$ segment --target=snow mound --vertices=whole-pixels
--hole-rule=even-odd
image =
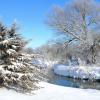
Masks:
[[[55,65],[54,67],[53,65],[54,73],[55,73],[59,75],[66,76],[74,78],[86,79],[95,80],[100,80],[100,67],[94,66],[90,67],[92,66],[71,66],[59,65]]]
[[[2,89],[1,87],[0,92],[0,100],[23,100],[21,99],[26,100],[100,100],[100,91],[96,90],[86,89],[88,90],[83,89],[79,89],[67,87],[59,86],[43,82],[41,82],[40,85],[41,86],[45,88],[42,88],[37,91],[36,91],[35,95],[33,94],[34,95],[24,94],[18,93],[12,90]]]

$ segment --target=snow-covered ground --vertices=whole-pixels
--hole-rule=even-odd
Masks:
[[[35,95],[29,95],[18,93],[12,90],[8,90],[4,88],[3,90],[1,87],[0,92],[0,100],[100,100],[100,91],[96,90],[92,90],[88,89],[87,90],[83,89],[79,89],[67,87],[59,86],[43,82],[42,83],[41,81],[40,86],[45,87],[40,89],[36,91],[35,90]]]
[[[59,75],[72,77],[75,78],[87,79],[94,80],[98,80],[99,79],[100,81],[100,67],[98,66],[71,66],[59,65],[60,64],[56,65],[53,66],[54,72],[55,73]]]

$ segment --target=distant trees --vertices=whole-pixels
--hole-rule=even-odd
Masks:
[[[34,52],[35,52],[33,48],[29,47],[25,48],[24,47],[23,52],[24,52],[28,54],[34,54]]]
[[[64,63],[66,63],[67,59],[68,61],[69,56],[71,56],[70,52],[71,54],[71,52],[68,51],[72,51],[68,49],[70,48],[67,48],[65,44],[64,44],[62,40],[62,42],[58,40],[54,40],[56,41],[49,41],[49,43],[47,43],[44,45],[38,48],[37,51],[39,51],[41,55],[43,55],[45,59],[47,59],[51,61],[58,61]]]
[[[39,87],[35,85],[38,81],[38,80],[43,78],[43,73],[36,67],[32,65],[32,61],[34,57],[34,54],[27,54],[26,52],[26,54],[22,52],[23,49],[27,43],[21,35],[17,33],[16,28],[17,28],[15,23],[9,28],[4,25],[5,24],[0,23],[0,86],[4,86],[8,88],[15,89],[16,91],[27,92],[31,92],[31,90],[36,89]]]
[[[90,63],[96,63],[96,59],[97,51],[96,49],[98,48],[100,52],[100,5],[95,2],[95,0],[75,0],[71,3],[64,6],[66,7],[63,8],[59,6],[55,6],[49,13],[46,20],[46,24],[52,29],[56,31],[58,34],[65,35],[69,38],[73,40],[78,46],[83,53],[88,52],[86,56],[87,56],[86,58],[91,55]]]

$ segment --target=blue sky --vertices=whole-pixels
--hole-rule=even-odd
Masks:
[[[52,39],[53,35],[52,33],[53,33],[52,31],[48,29],[44,23],[44,18],[45,20],[46,15],[49,10],[54,4],[58,4],[63,6],[65,3],[69,1],[70,0],[0,0],[0,20],[4,22],[4,24],[11,25],[12,22],[16,19],[18,24],[20,27],[20,31],[23,36],[27,39],[31,39],[33,40],[29,43],[29,47],[30,46],[34,48],[40,46],[46,42],[50,39]]]
[[[30,46],[34,48],[43,45],[41,44],[45,44],[48,40],[52,39],[54,35],[52,31],[48,29],[44,23],[44,19],[45,19],[47,13],[51,7],[55,4],[61,5],[62,6],[66,3],[72,0],[0,0],[0,20],[4,22],[5,24],[10,25],[11,25],[12,22],[16,19],[18,24],[20,27],[20,31],[23,36],[27,39],[32,39],[32,40],[29,45]],[[100,1],[100,0],[97,0],[99,1]]]

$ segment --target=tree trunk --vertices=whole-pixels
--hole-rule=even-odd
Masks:
[[[96,55],[95,50],[95,45],[92,45],[91,47],[92,59],[92,63],[95,64],[96,62],[96,58],[95,60]]]

